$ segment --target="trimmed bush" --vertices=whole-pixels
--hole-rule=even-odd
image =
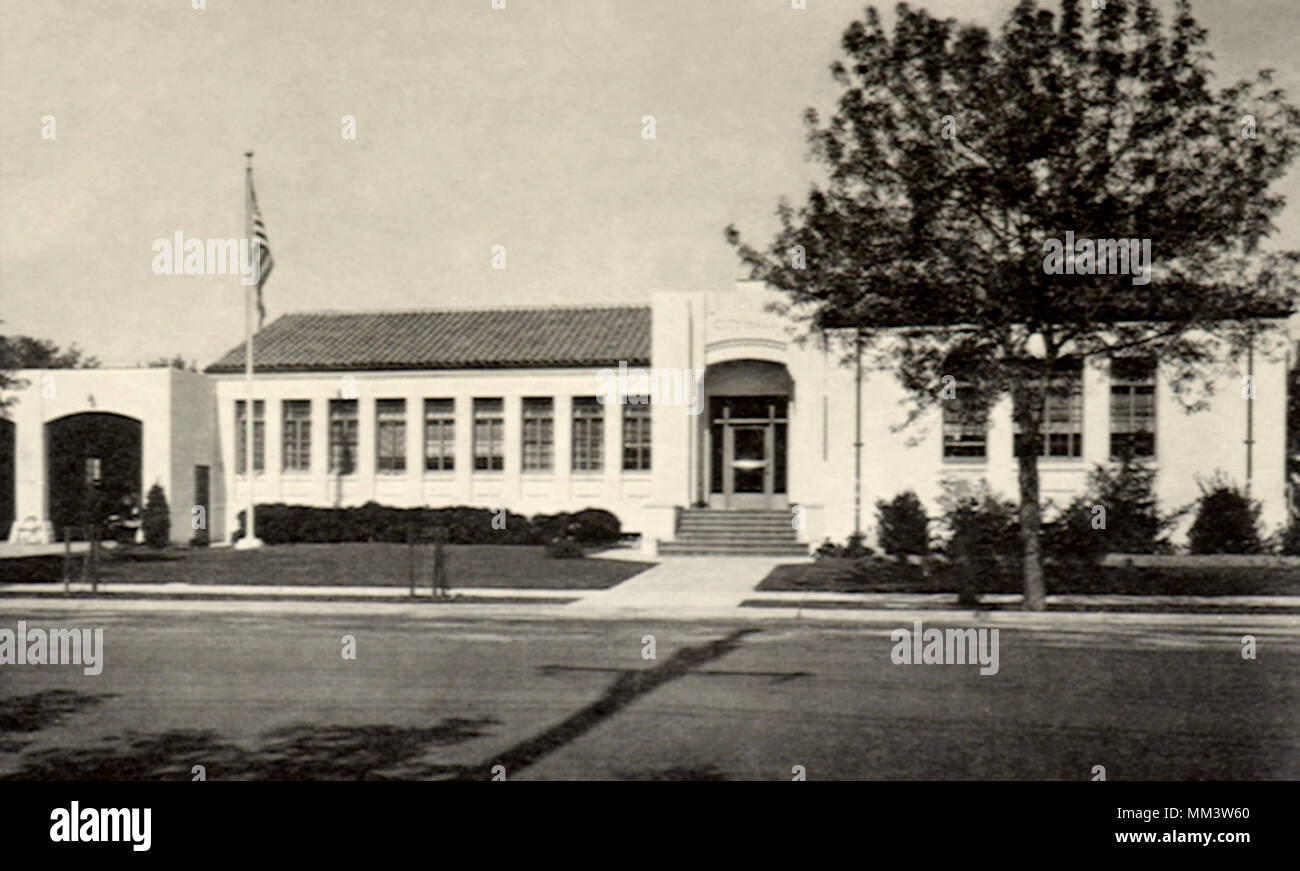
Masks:
[[[579,544],[605,544],[618,540],[621,534],[619,519],[609,512],[597,509],[530,519],[522,515],[483,508],[460,507],[434,508],[396,508],[371,502],[359,507],[338,508],[288,505],[281,503],[256,505],[257,534],[266,544],[361,542],[405,543],[412,530],[417,541],[430,541],[436,527],[443,527],[447,533],[447,544],[544,544],[552,538],[571,535]],[[244,537],[245,511],[238,514],[236,539]]]
[[[150,547],[156,549],[166,548],[170,540],[170,521],[168,504],[162,486],[155,483],[148,492],[142,519],[142,524],[145,542]]]
[[[963,555],[993,558],[998,556],[1018,559],[1022,557],[1017,508],[1013,501],[1000,499],[982,485],[973,489],[950,488],[941,500],[943,509],[942,522],[949,534],[944,549],[949,558],[959,558]]]
[[[586,556],[582,547],[571,538],[563,538],[557,537],[548,540],[545,546],[545,553],[547,557],[561,559],[582,558]]]
[[[1259,531],[1260,505],[1234,486],[1221,479],[1216,479],[1210,483],[1201,485],[1202,494],[1198,503],[1198,512],[1188,536],[1192,553],[1197,554],[1228,553],[1233,554],[1258,554],[1262,548]]]
[[[1044,527],[1044,553],[1063,562],[1097,563],[1108,553],[1169,553],[1172,549],[1166,535],[1187,509],[1164,515],[1160,514],[1154,493],[1155,471],[1138,463],[1125,461],[1115,471],[1099,464],[1090,475],[1088,492],[1071,503],[1056,520]]]
[[[835,544],[828,538],[815,550],[815,558],[820,559],[857,559],[868,558],[874,556],[874,550],[868,546],[863,545],[860,540],[851,537],[846,545]]]
[[[929,553],[929,521],[924,508],[916,494],[910,490],[899,494],[888,502],[881,500],[877,502],[878,533],[878,544],[883,552],[895,556],[901,561],[908,555],[923,555]]]
[[[622,537],[620,520],[613,513],[600,509],[586,509],[573,514],[565,513],[554,515],[537,515],[532,518],[532,525],[539,540],[548,542],[555,537],[570,537],[582,544],[596,545],[616,542]]]
[[[1023,558],[1015,503],[997,498],[983,482],[976,488],[948,481],[940,501],[944,511],[941,521],[949,534],[944,553],[957,564],[956,578],[960,605],[976,605],[978,594],[996,586],[1000,577],[1009,571],[1019,574]]]

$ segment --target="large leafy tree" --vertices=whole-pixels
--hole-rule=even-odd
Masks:
[[[20,335],[0,336],[0,369],[27,369],[99,368],[100,362],[96,357],[88,355],[74,343],[66,349],[61,349],[54,341]]]
[[[805,112],[813,154],[829,174],[798,209],[783,200],[777,211],[783,228],[766,248],[746,244],[733,226],[726,231],[755,276],[788,293],[791,311],[817,330],[868,346],[870,360],[895,371],[913,399],[913,419],[946,398],[944,375],[961,381],[963,407],[977,411],[1009,396],[1015,421],[1026,607],[1044,608],[1038,464],[1045,406],[1063,365],[1139,352],[1154,356],[1188,406],[1212,389],[1211,373],[1288,313],[1300,255],[1259,250],[1284,200],[1269,190],[1295,156],[1300,114],[1271,83],[1269,74],[1213,91],[1204,32],[1183,0],[1166,26],[1151,0],[1110,0],[1095,12],[1085,0],[1061,0],[1059,14],[1021,0],[997,34],[900,5],[891,37],[873,7],[842,34],[844,57],[830,67],[843,92],[832,118]],[[1091,274],[1080,247],[1074,274],[1060,274],[1049,259],[1066,241],[1068,231],[1078,239],[1151,240],[1150,282],[1117,272],[1122,261],[1102,256],[1105,274]]]

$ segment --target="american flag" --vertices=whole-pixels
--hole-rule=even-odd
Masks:
[[[257,284],[258,329],[262,327],[265,317],[262,290],[274,266],[274,261],[253,184],[251,165],[247,170],[248,220],[253,244],[257,250],[258,263]]]

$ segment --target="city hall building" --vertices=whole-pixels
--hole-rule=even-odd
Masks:
[[[249,405],[242,344],[200,373],[160,369],[26,370],[0,429],[0,515],[13,540],[49,540],[79,521],[89,487],[99,489],[111,503],[142,502],[152,484],[161,484],[170,503],[172,539],[229,542],[250,496],[257,502],[321,506],[478,506],[528,514],[604,507],[651,553],[806,553],[827,538],[842,542],[859,527],[874,544],[875,503],[911,488],[935,513],[944,480],[986,481],[1000,495],[1016,497],[1015,430],[1007,401],[993,408],[984,422],[972,422],[950,401],[907,425],[906,395],[893,374],[867,367],[860,374],[841,343],[802,337],[794,323],[767,307],[779,295],[754,282],[720,291],[655,292],[649,305],[287,314],[255,336],[256,375]],[[1188,505],[1199,496],[1198,480],[1220,473],[1249,488],[1262,505],[1266,533],[1285,523],[1286,355],[1256,353],[1252,372],[1225,371],[1207,408],[1189,414],[1154,367],[1140,360],[1074,371],[1071,395],[1050,398],[1040,467],[1043,498],[1060,508],[1085,490],[1089,471],[1130,449],[1157,468],[1157,494],[1164,509]],[[245,434],[252,414],[253,469],[246,468]],[[1242,397],[1245,374],[1254,374],[1255,399]]]

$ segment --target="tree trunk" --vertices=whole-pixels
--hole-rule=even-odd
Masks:
[[[1023,553],[1024,604],[1027,609],[1037,611],[1045,610],[1045,587],[1041,556],[1040,532],[1041,528],[1041,507],[1039,501],[1039,479],[1036,455],[1018,457],[1020,500],[1019,509],[1020,531]]]
[[[1024,605],[1028,610],[1039,611],[1045,610],[1045,587],[1041,555],[1041,524],[1040,485],[1038,463],[1043,441],[1042,424],[1047,386],[1046,380],[1026,379],[1013,392],[1013,415],[1020,428],[1024,444],[1017,454],[1019,489],[1019,523],[1023,557]]]

